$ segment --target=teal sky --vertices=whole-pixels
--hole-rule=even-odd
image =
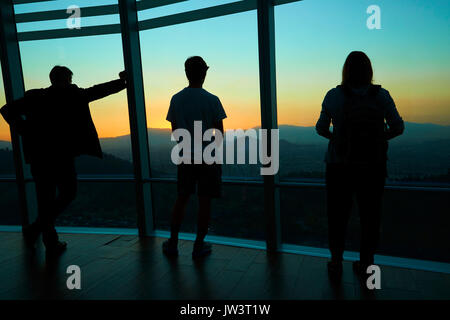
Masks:
[[[339,83],[342,66],[347,55],[353,50],[364,50],[371,59],[374,67],[374,81],[389,90],[405,120],[450,125],[450,65],[449,61],[450,53],[450,2],[442,0],[348,0],[344,1],[326,0],[305,0],[276,7],[275,11],[278,118],[280,124],[313,125],[317,119],[323,97],[328,90]],[[257,22],[256,11],[143,31],[140,36],[149,127],[168,127],[165,116],[171,95],[186,85],[182,64],[189,55],[202,55],[211,67],[204,87],[220,97],[229,116],[224,126],[244,128],[259,124],[259,104]],[[120,34],[112,35],[23,42],[20,46],[26,89],[49,86],[48,73],[52,66],[60,64],[69,66],[74,71],[74,82],[83,87],[115,78],[123,66]],[[93,115],[101,136],[113,136],[129,133],[125,94],[121,93],[92,105]],[[191,0],[183,3],[145,11],[138,15],[141,20],[234,1]],[[73,3],[82,7],[90,5],[113,4],[115,0],[86,1],[61,0],[14,6],[17,13],[24,12],[62,9]],[[374,4],[381,8],[381,30],[370,30],[366,27],[367,7]],[[65,28],[65,20],[47,22],[19,24],[18,31]],[[120,22],[117,15],[82,19],[82,26]],[[5,125],[0,121],[0,140],[5,138]],[[1,87],[0,102],[4,99]]]

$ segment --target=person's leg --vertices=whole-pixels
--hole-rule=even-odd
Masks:
[[[361,184],[356,193],[361,225],[361,236],[360,259],[362,265],[367,266],[374,263],[374,256],[378,245],[381,221],[381,211],[383,191],[384,191],[385,178],[381,170],[374,169],[364,175],[364,180]]]
[[[38,230],[43,233],[43,240],[45,245],[56,242],[58,239],[53,222],[53,218],[55,210],[56,188],[56,182],[53,173],[46,169],[46,165],[34,164],[32,167],[32,172],[35,184],[38,209],[38,216],[36,220],[32,225],[31,229]]]
[[[352,191],[349,185],[350,176],[342,165],[328,165],[326,171],[327,208],[328,222],[328,227],[329,247],[333,262],[338,263],[342,263],[344,249],[345,245],[346,231],[352,204]]]
[[[56,220],[57,216],[62,213],[73,200],[75,200],[77,192],[77,176],[73,159],[69,159],[63,163],[61,163],[58,169],[58,175],[57,182],[58,194],[56,198],[55,207],[55,214],[52,220]]]
[[[210,222],[211,208],[211,197],[206,196],[202,196],[198,195],[199,204],[198,219],[197,228],[197,232],[196,243],[200,243],[204,241],[204,239],[208,232],[209,222]]]
[[[185,209],[188,202],[191,194],[195,192],[195,180],[193,176],[192,169],[191,165],[182,164],[177,166],[177,191],[178,195],[172,210],[171,215],[171,234],[170,239],[163,243],[163,251],[166,255],[171,256],[177,256],[178,254],[177,243],[178,245],[178,236],[183,218],[184,218]]]
[[[221,195],[221,166],[217,164],[207,165],[208,164],[203,164],[197,167],[196,175],[198,178],[198,193],[199,207],[197,227],[197,235],[192,254],[193,258],[200,258],[209,255],[212,251],[212,245],[204,241],[206,234],[207,236],[211,214],[211,198],[219,198]]]
[[[186,206],[191,195],[179,194],[173,207],[171,215],[171,235],[170,240],[173,245],[176,245],[178,241],[178,236],[182,221],[183,220]]]

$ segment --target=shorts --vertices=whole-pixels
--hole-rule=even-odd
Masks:
[[[221,182],[222,169],[220,164],[213,164],[209,165],[205,164],[181,164],[177,166],[177,190],[179,195],[190,195],[196,193],[196,185],[197,187],[197,196],[204,196],[214,198],[219,198],[221,195]]]

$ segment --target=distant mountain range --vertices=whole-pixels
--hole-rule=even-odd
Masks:
[[[403,135],[391,141],[392,144],[409,143],[413,144],[436,140],[450,139],[450,126],[425,123],[421,123],[405,122],[405,131]],[[314,126],[309,126],[280,125],[280,140],[285,140],[291,143],[305,145],[326,144],[327,140],[317,134]],[[131,144],[130,135],[117,136],[119,137],[103,138],[100,139],[102,147],[105,152],[113,154],[121,158],[129,160],[131,155]],[[175,143],[170,140],[171,129],[166,129],[150,128],[148,131],[149,143],[151,147],[171,146]],[[0,149],[11,148],[10,142],[0,140]]]
[[[403,135],[394,139],[390,143],[391,145],[406,144],[412,144],[423,143],[428,141],[443,140],[450,139],[450,126],[446,126],[433,124],[426,124],[409,122],[405,122],[405,131]],[[279,125],[280,141],[284,140],[289,143],[300,145],[315,145],[319,146],[326,145],[328,141],[316,133],[315,127],[310,126]],[[101,142],[104,152],[110,153],[124,159],[131,160],[131,142],[129,134],[113,138],[102,138]],[[150,148],[172,147],[175,143],[170,140],[171,129],[156,129],[150,128],[148,131],[148,136]]]
[[[391,176],[400,179],[414,175],[420,177],[431,175],[447,174],[450,167],[450,126],[405,122],[405,134],[390,141],[389,158],[389,165]],[[328,140],[318,136],[314,126],[307,127],[287,125],[280,125],[280,174],[287,177],[310,176],[321,176],[323,172],[323,160]],[[152,170],[162,175],[174,175],[176,171],[170,159],[170,152],[176,142],[170,140],[171,129],[155,129],[148,129],[148,139],[151,152],[150,157],[152,164]],[[130,135],[100,139],[103,152],[117,158],[116,164],[120,159],[132,161],[131,142]],[[251,177],[259,175],[258,165],[226,165],[224,169],[224,175],[232,176]],[[12,148],[10,142],[0,140],[0,149]],[[119,173],[131,172],[131,167],[125,170],[117,169]],[[113,164],[108,171],[115,172]],[[95,167],[102,166],[96,163]],[[88,170],[93,173],[97,170]],[[83,167],[87,167],[87,162]]]

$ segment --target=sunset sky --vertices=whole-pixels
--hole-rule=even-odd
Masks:
[[[306,0],[299,2],[275,7],[275,27],[278,109],[278,123],[305,126],[314,125],[320,112],[321,103],[326,92],[340,82],[342,66],[349,51],[358,50],[366,52],[373,62],[374,81],[389,90],[403,118],[408,121],[450,125],[450,27],[450,1],[442,0],[419,1],[403,0],[379,0],[361,1]],[[210,67],[204,88],[220,97],[228,116],[224,123],[226,128],[246,128],[260,125],[257,22],[256,11],[144,31],[140,34],[148,127],[168,128],[169,124],[165,119],[171,96],[186,86],[183,63],[188,56],[202,55]],[[20,47],[26,89],[46,87],[50,85],[48,74],[53,65],[67,65],[74,73],[73,82],[82,88],[116,78],[123,65],[120,34],[111,35],[21,42]],[[111,137],[129,134],[129,128],[126,93],[122,92],[91,104],[91,109],[100,137]],[[368,15],[365,10],[372,3],[381,8],[381,30],[370,30],[365,26]],[[199,7],[199,0],[194,0],[174,7],[159,10],[157,14],[167,14]],[[0,140],[9,140],[9,128],[0,119]],[[45,23],[44,28],[64,28],[65,20]],[[118,23],[118,16],[103,17],[100,23]],[[36,30],[40,25],[23,24],[18,31]],[[16,6],[17,12],[26,12],[33,7]],[[0,105],[4,104],[3,82],[0,86]],[[140,15],[147,19],[154,13],[149,10]],[[40,10],[55,9],[41,4]],[[94,4],[112,3],[105,0]],[[79,1],[81,7],[88,1]]]

